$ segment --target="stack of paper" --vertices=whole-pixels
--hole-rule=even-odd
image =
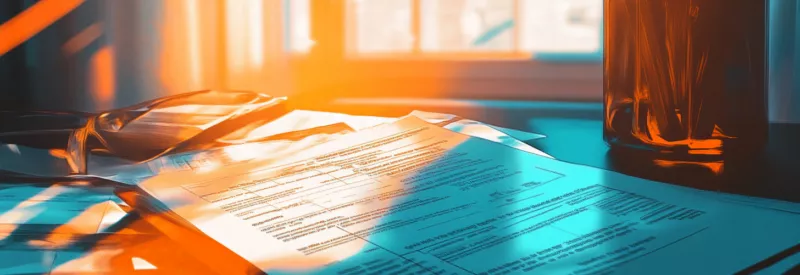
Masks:
[[[266,155],[272,158],[297,154],[307,148],[328,142],[345,135],[397,120],[393,118],[366,116],[356,116],[336,113],[296,110],[278,119],[251,131],[243,142],[245,143],[196,152],[190,152],[162,157],[144,164],[108,166],[97,166],[90,169],[93,173],[116,181],[133,184],[158,174],[176,171],[189,170],[201,171],[250,160]],[[453,131],[499,143],[531,153],[551,158],[551,156],[523,142],[544,138],[544,135],[527,132],[490,125],[448,114],[414,111],[411,115]],[[106,158],[99,161],[108,161]]]
[[[250,131],[244,144],[197,152],[191,152],[163,157],[144,165],[101,165],[90,169],[95,174],[119,181],[133,184],[157,174],[171,171],[204,169],[210,167],[217,167],[248,160],[267,154],[291,155],[302,151],[306,148],[333,140],[347,134],[397,120],[397,118],[349,115],[345,114],[302,110],[296,110],[276,120]],[[429,112],[415,111],[410,114],[426,121],[456,132],[489,140],[542,156],[554,158],[546,153],[523,142],[544,138],[544,135],[526,132],[487,124],[459,117],[455,115]],[[800,213],[800,204],[775,200],[708,191],[708,195],[716,199],[770,209]],[[97,162],[109,163],[110,159],[100,158]],[[261,142],[247,142],[260,139]]]
[[[249,272],[253,267],[271,274],[410,274],[414,273],[479,274],[732,274],[800,242],[800,215],[717,200],[696,190],[647,181],[603,170],[563,162],[437,126],[413,115],[399,120],[369,128],[285,154],[273,147],[272,153],[225,165],[161,173],[139,181],[138,189],[153,210],[168,213],[171,220],[209,238],[191,239],[190,246],[207,241],[206,249],[192,250],[217,271],[223,273]],[[188,240],[180,231],[164,231],[178,240]],[[221,256],[226,250],[236,257]]]
[[[620,273],[728,273],[738,271],[800,242],[798,233],[800,206],[795,203],[702,191],[646,181],[592,168],[563,163],[524,142],[545,136],[485,124],[453,115],[415,111],[403,119],[296,111],[250,132],[240,144],[199,152],[170,155],[142,165],[122,165],[96,171],[102,176],[135,185],[154,210],[178,213],[170,218],[182,227],[196,228],[224,253],[232,251],[247,269],[254,266],[271,274],[307,272],[330,274],[390,273],[396,271],[464,274],[569,273],[573,274]],[[0,205],[4,210],[0,220],[5,249],[25,249],[32,265],[10,265],[1,271],[35,270],[36,262],[55,264],[53,250],[30,250],[31,244],[52,245],[53,235],[63,242],[76,238],[64,236],[98,233],[124,215],[115,203],[77,200],[67,191],[15,185],[15,189],[0,189]],[[775,275],[799,263],[799,258],[791,257],[764,272]],[[237,266],[222,263],[217,271],[230,273]],[[52,242],[30,241],[32,235]],[[205,250],[197,256],[216,254]]]
[[[117,203],[122,203],[113,194],[110,188],[88,188],[57,185],[48,186],[14,183],[0,185],[0,253],[10,257],[0,257],[11,261],[0,261],[0,273],[48,273],[109,271],[108,261],[120,253],[120,249],[100,250],[99,246],[107,247],[110,239],[119,239],[128,233],[113,232],[114,238],[92,236],[105,234],[107,229],[127,215]],[[306,148],[330,141],[343,135],[395,120],[395,118],[371,117],[307,111],[296,111],[249,134],[249,138],[266,140],[265,142],[243,144],[214,150],[169,156],[143,166],[127,165],[122,159],[94,158],[94,162],[103,162],[98,173],[108,175],[137,175],[147,177],[149,172],[161,173],[186,169],[199,171],[216,165],[221,161],[228,163],[238,163],[265,154],[296,154]],[[437,123],[456,131],[483,138],[534,153],[547,155],[516,139],[529,140],[542,138],[542,135],[495,127],[445,114],[415,112],[415,115],[433,123]],[[21,153],[16,146],[9,146],[5,153],[12,154],[10,158],[19,160],[20,154],[35,158],[27,147]],[[39,170],[21,170],[14,166],[8,166],[15,170],[32,174],[50,175]],[[88,253],[80,248],[87,245],[93,249],[92,253]],[[146,167],[144,174],[137,174],[136,168]],[[122,165],[108,165],[110,160]],[[102,239],[104,244],[90,243]],[[93,173],[99,169],[91,169]],[[57,162],[63,165],[63,160]]]

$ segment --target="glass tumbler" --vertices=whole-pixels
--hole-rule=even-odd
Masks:
[[[767,104],[767,67],[768,0],[604,0],[604,139],[611,147],[634,148],[681,156],[718,156],[729,153],[750,152],[760,149],[765,143],[768,129]]]

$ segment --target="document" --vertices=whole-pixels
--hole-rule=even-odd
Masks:
[[[357,116],[335,113],[297,110],[265,125],[257,128],[247,135],[247,140],[258,138],[270,138],[259,142],[252,142],[215,148],[202,151],[168,155],[144,164],[122,165],[92,169],[95,173],[111,180],[134,185],[154,175],[182,170],[203,170],[212,167],[218,168],[229,164],[247,161],[269,155],[274,158],[278,155],[288,155],[297,154],[312,146],[328,142],[347,134],[395,121],[397,118]],[[531,153],[551,158],[552,156],[521,141],[535,140],[546,137],[538,134],[494,126],[448,114],[414,111],[410,115],[441,126],[452,131],[492,141]]]
[[[251,130],[247,134],[247,140],[251,141],[286,133],[338,124],[343,124],[355,131],[362,130],[386,123],[390,123],[398,119],[390,117],[360,116],[337,113],[303,110],[295,110],[275,120]],[[451,114],[447,114],[421,111],[414,111],[410,114],[428,122],[437,124],[442,123],[440,126],[450,129],[447,125],[453,122],[459,122],[462,124],[479,124],[483,128],[494,128],[515,139],[524,141],[545,138],[543,135],[495,126],[491,126],[477,121],[465,119]]]
[[[409,116],[414,116],[424,120],[455,132],[484,139],[509,146],[517,149],[549,158],[553,157],[523,142],[543,138],[546,136],[512,129],[489,125],[476,121],[462,118],[454,115],[419,111],[412,111]]]
[[[800,214],[800,203],[758,197],[754,197],[734,194],[722,193],[713,193],[713,195],[720,197],[720,199],[741,204],[748,205],[781,211],[784,211],[793,213]]]
[[[800,242],[800,216],[709,199],[705,194],[535,155],[493,142],[447,130],[410,115],[391,124],[385,124],[306,149],[302,153],[234,165],[199,173],[182,171],[155,176],[138,184],[142,191],[159,201],[164,207],[244,259],[270,274],[583,274],[731,274]]]

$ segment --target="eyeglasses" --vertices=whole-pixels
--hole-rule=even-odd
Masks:
[[[258,141],[243,139],[250,130],[265,124],[289,112],[286,98],[245,91],[227,91],[205,90],[160,98],[128,107],[95,114],[75,112],[32,112],[0,111],[0,142],[40,148],[64,148],[71,175],[86,175],[88,171],[88,154],[110,155],[138,162],[144,162],[169,154],[206,149],[241,142]]]

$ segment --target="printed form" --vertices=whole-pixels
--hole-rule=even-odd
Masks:
[[[627,274],[734,273],[800,242],[800,216],[790,213],[771,211],[709,199],[707,195],[688,189],[634,178],[602,170],[558,161],[440,128],[410,115],[396,122],[368,129],[309,149],[289,157],[245,163],[206,173],[174,172],[146,180],[139,187],[207,235],[270,274]]]
[[[167,155],[146,163],[107,168],[96,167],[95,172],[113,181],[134,185],[154,175],[183,170],[203,170],[210,166],[222,166],[234,163],[239,163],[260,157],[268,152],[273,159],[275,154],[294,154],[316,144],[328,142],[349,133],[374,127],[378,125],[395,121],[397,118],[358,116],[332,113],[300,110],[296,110],[260,127],[247,134],[243,140],[255,139],[252,137],[270,137],[258,142],[241,143],[230,141],[233,145],[198,151]],[[552,158],[553,157],[523,142],[543,138],[543,135],[490,125],[448,114],[414,111],[409,114],[452,131],[496,142],[528,152]]]

